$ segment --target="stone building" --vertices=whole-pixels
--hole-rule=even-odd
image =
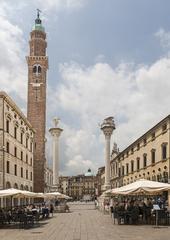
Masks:
[[[141,178],[144,178],[150,180],[164,182],[168,182],[170,178],[170,115],[161,121],[154,126],[125,149],[119,153],[115,154],[112,154],[111,159],[112,157],[111,164],[111,183],[112,187],[117,187],[125,185],[133,182]]]
[[[96,176],[97,188],[96,186],[97,191],[96,189],[96,195],[99,196],[104,192],[105,177],[105,168],[104,166],[99,168],[98,169]]]
[[[33,128],[25,116],[11,98],[4,92],[0,92],[0,117],[1,115],[0,122],[0,189],[11,188],[17,188],[17,189],[33,191],[33,155],[34,133],[35,133]]]
[[[53,172],[47,165],[45,168],[45,185],[44,192],[52,192],[53,188],[52,190],[53,182]]]
[[[32,30],[30,34],[30,39],[29,43],[30,49],[30,54],[26,57],[28,66],[28,100],[27,115],[28,119],[36,131],[34,149],[34,192],[44,192],[45,184],[45,142],[46,120],[46,75],[48,67],[48,58],[46,55],[46,50],[47,46],[45,29],[44,28],[38,12],[36,20]]]
[[[96,195],[96,177],[92,175],[90,168],[87,173],[80,175],[73,176],[69,177],[64,177],[60,176],[59,180],[60,184],[60,188],[61,192],[73,198],[73,200],[93,200]]]

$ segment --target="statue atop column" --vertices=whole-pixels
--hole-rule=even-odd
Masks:
[[[59,144],[59,138],[63,130],[64,129],[59,128],[58,126],[60,119],[55,117],[53,120],[54,125],[55,125],[54,127],[49,129],[50,134],[51,132],[52,140],[52,149],[53,169],[53,189],[54,191],[58,191],[59,189],[59,157],[59,149],[60,151]]]
[[[53,121],[55,128],[57,128],[60,120],[59,118],[55,117],[53,120]]]
[[[100,127],[104,134],[105,138],[105,190],[109,189],[111,185],[110,184],[110,142],[111,136],[113,132],[113,131],[115,128],[114,118],[113,117],[109,117],[105,119],[104,120]]]

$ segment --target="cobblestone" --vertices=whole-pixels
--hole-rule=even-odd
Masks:
[[[166,227],[154,228],[154,226],[150,226],[138,225],[134,226],[126,225],[118,225],[113,223],[113,221],[109,215],[105,215],[97,210],[94,209],[94,205],[85,204],[70,205],[71,213],[58,213],[54,214],[54,217],[44,221],[41,221],[40,226],[25,230],[23,229],[0,229],[0,240],[65,240],[163,240],[169,240],[170,236],[170,227]]]

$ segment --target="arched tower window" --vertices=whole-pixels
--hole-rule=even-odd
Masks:
[[[33,69],[33,73],[36,73],[37,71],[37,66],[34,66]]]
[[[41,66],[38,66],[38,73],[41,73]]]
[[[33,73],[36,74],[41,74],[42,70],[42,67],[39,65],[37,64],[33,66]]]

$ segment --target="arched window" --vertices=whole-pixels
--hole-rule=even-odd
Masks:
[[[38,73],[41,73],[41,66],[38,66]]]
[[[18,189],[18,184],[16,182],[14,185],[15,190],[16,189]]]
[[[35,74],[39,74],[43,71],[42,70],[41,66],[36,64],[36,65],[33,66],[33,73]]]
[[[34,66],[33,69],[33,73],[36,73],[37,71],[37,66]]]

